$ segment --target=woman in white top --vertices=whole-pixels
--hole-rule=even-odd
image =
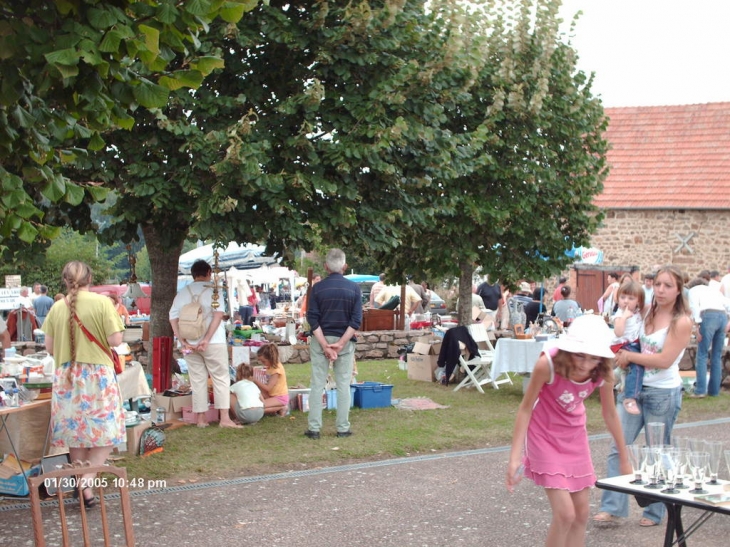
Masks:
[[[257,422],[264,416],[264,401],[260,390],[256,384],[250,380],[253,376],[253,367],[248,364],[242,363],[237,367],[236,378],[236,383],[230,386],[231,396],[231,418],[236,419],[243,424],[252,424]]]
[[[645,316],[640,335],[641,353],[632,353],[622,350],[616,354],[616,364],[624,369],[631,361],[645,368],[642,389],[637,398],[640,403],[641,414],[629,414],[621,403],[617,405],[626,445],[634,443],[645,424],[659,421],[665,425],[664,444],[671,444],[672,429],[681,407],[682,396],[681,391],[682,382],[679,373],[679,363],[690,340],[692,325],[688,307],[683,296],[683,273],[673,266],[664,266],[656,273],[654,298]],[[612,522],[618,517],[628,517],[628,495],[615,492],[602,491],[600,511],[593,519],[599,522]],[[640,526],[654,526],[660,523],[665,512],[665,506],[660,503],[654,503],[644,508]],[[613,445],[608,458],[608,477],[620,475],[617,449]],[[623,394],[619,394],[618,402],[623,403]]]

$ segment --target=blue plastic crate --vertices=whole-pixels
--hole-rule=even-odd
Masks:
[[[365,382],[352,385],[355,389],[355,398],[354,396],[355,406],[361,408],[378,408],[389,407],[391,404],[391,398],[393,385],[376,382]]]
[[[326,409],[331,410],[335,410],[337,407],[337,392],[335,388],[330,390],[326,390]],[[355,395],[355,387],[351,385],[350,388],[350,408],[354,407]]]

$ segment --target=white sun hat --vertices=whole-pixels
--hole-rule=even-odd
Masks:
[[[615,354],[611,351],[610,346],[614,337],[613,333],[601,316],[597,315],[584,315],[575,319],[567,329],[567,333],[563,334],[558,338],[556,346],[561,350],[573,353],[581,353],[589,355],[610,358],[615,357]]]

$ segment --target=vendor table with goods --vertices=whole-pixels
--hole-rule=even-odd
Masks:
[[[619,492],[625,494],[639,496],[653,502],[660,502],[664,504],[667,510],[667,520],[663,546],[668,547],[675,545],[683,546],[687,544],[686,540],[714,514],[730,516],[730,503],[713,504],[700,501],[687,489],[679,490],[677,494],[666,493],[658,489],[650,489],[640,484],[632,484],[635,475],[632,474],[598,480],[596,484],[598,488]],[[682,519],[682,507],[690,507],[704,511],[696,521],[685,529]],[[730,494],[726,488],[730,485],[729,481],[717,480],[719,484],[715,485],[704,483],[703,488],[710,494]]]

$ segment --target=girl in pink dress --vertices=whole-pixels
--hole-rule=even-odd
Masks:
[[[567,334],[563,334],[553,346],[543,352],[535,365],[530,382],[517,414],[507,474],[507,487],[510,492],[519,481],[523,468],[525,476],[544,488],[551,506],[553,516],[545,546],[584,546],[586,527],[589,515],[589,488],[595,484],[596,479],[589,449],[584,401],[595,389],[599,389],[604,421],[619,450],[622,472],[631,472],[613,394],[612,353],[609,346],[614,336],[602,317],[595,315],[585,315],[574,320]]]

